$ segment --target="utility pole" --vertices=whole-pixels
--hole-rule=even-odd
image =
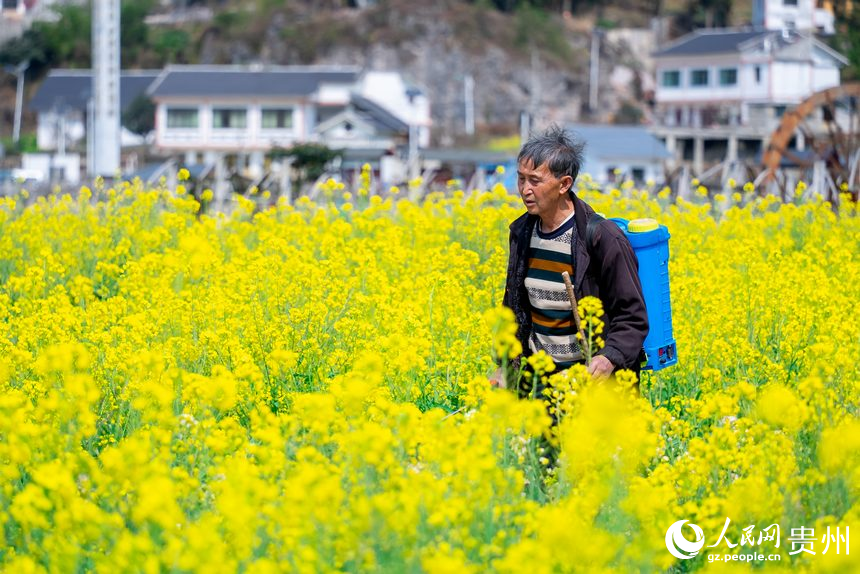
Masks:
[[[595,26],[592,31],[590,55],[589,97],[589,109],[592,114],[596,114],[597,109],[599,74],[599,62],[600,40],[601,30]]]
[[[464,81],[465,116],[465,130],[467,135],[474,135],[475,131],[474,95],[474,77],[470,74],[465,76]]]
[[[65,120],[66,116],[66,112],[65,105],[59,109],[57,116],[57,154],[64,157],[66,153],[66,124]]]
[[[530,90],[529,115],[530,123],[537,123],[538,114],[541,103],[541,94],[539,70],[540,64],[538,51],[533,44],[531,47],[531,64],[530,68],[531,82]]]
[[[94,130],[87,135],[92,139],[93,158],[90,164],[94,170],[89,176],[114,177],[120,165],[120,0],[93,0],[92,29],[92,43],[93,49],[92,64],[93,74]]]
[[[95,108],[94,99],[91,94],[87,101],[86,116],[86,166],[88,177],[95,173],[95,144],[94,140],[95,128]]]
[[[29,61],[24,61],[15,67],[9,66],[5,66],[5,71],[16,76],[17,81],[16,94],[16,104],[13,128],[13,141],[17,144],[20,138],[20,133],[22,117],[24,84],[26,71],[29,67]]]
[[[528,139],[531,128],[531,119],[529,113],[525,110],[521,110],[520,115],[520,145],[522,146]]]
[[[417,101],[420,91],[413,89],[407,89],[406,94],[410,105],[408,127],[408,146],[407,171],[409,179],[413,180],[420,175],[421,168],[419,154],[420,141],[418,101]]]

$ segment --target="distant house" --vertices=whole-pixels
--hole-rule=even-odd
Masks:
[[[408,139],[409,125],[381,106],[366,98],[357,94],[351,94],[346,104],[322,106],[318,109],[318,124],[314,129],[314,135],[331,147],[337,149],[358,147],[387,149],[395,145],[407,145]]]
[[[22,18],[29,8],[34,4],[33,0],[28,1],[22,0],[0,0],[0,15],[3,18]]]
[[[680,159],[692,160],[695,171],[700,172],[705,161],[756,155],[766,144],[767,137],[777,126],[784,111],[790,106],[796,105],[814,93],[840,84],[840,69],[847,64],[846,58],[807,32],[785,29],[778,31],[757,29],[713,29],[697,30],[664,47],[654,54],[657,81],[656,94],[656,125],[654,130]]]
[[[210,162],[217,156],[231,155],[244,162],[253,173],[261,170],[266,152],[276,148],[287,148],[297,143],[316,142],[338,149],[364,150],[377,158],[408,146],[411,136],[419,146],[429,142],[430,115],[428,99],[419,91],[409,90],[398,74],[362,73],[355,67],[287,66],[169,66],[150,87],[148,93],[156,105],[155,147],[161,151],[183,153],[187,163]]]
[[[58,5],[75,3],[80,4],[80,0],[0,0],[0,44],[4,43],[23,34],[31,25],[35,21],[43,21],[56,22],[60,17],[54,8]]]
[[[801,31],[809,31],[824,34],[833,34],[835,30],[834,23],[835,21],[832,2],[828,0],[753,0],[753,12],[752,25],[771,30],[793,29]]]
[[[12,39],[21,35],[29,25],[28,19],[34,0],[0,0],[0,45]]]
[[[673,158],[662,141],[651,133],[646,126],[630,125],[603,125],[569,124],[566,128],[585,144],[584,163],[580,172],[589,174],[594,180],[603,183],[614,183],[625,177],[640,183],[650,180],[662,182],[664,173],[664,163]]]
[[[265,153],[275,148],[287,148],[297,143],[315,142],[346,151],[344,163],[378,163],[383,156],[406,156],[410,141],[416,149],[429,146],[431,124],[429,102],[423,92],[409,85],[396,72],[364,72],[352,67],[171,66],[161,71],[123,71],[121,78],[121,104],[124,111],[138,97],[144,95],[152,99],[156,106],[152,144],[158,152],[182,156],[186,164],[211,163],[219,156],[259,174],[262,169]],[[28,106],[38,114],[37,141],[43,151],[61,151],[79,146],[86,134],[87,110],[92,95],[92,76],[90,70],[53,70],[43,81]],[[122,133],[123,146],[144,143],[142,138],[124,129]]]
[[[87,109],[92,96],[92,75],[90,70],[74,70],[58,69],[51,71],[41,84],[29,104],[29,108],[37,113],[37,144],[40,150],[51,151],[78,146],[86,138]],[[123,111],[150,86],[158,75],[159,71],[123,71],[120,80],[120,100]],[[142,143],[144,139],[126,130],[122,130],[122,145],[134,145]]]

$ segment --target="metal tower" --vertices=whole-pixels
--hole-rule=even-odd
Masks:
[[[92,47],[93,93],[91,111],[92,123],[88,130],[91,144],[88,149],[91,153],[88,159],[88,167],[90,176],[114,177],[120,166],[120,0],[92,0]]]

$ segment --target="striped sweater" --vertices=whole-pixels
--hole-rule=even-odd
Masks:
[[[575,221],[572,213],[560,227],[549,233],[544,233],[539,230],[540,224],[535,225],[528,252],[528,269],[525,281],[531,307],[532,331],[528,341],[532,353],[543,349],[562,370],[584,358],[576,338],[576,330],[569,299],[561,274],[565,270],[570,276],[574,276],[571,251],[571,244],[575,231]]]

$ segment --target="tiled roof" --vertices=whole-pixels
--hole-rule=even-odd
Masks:
[[[36,93],[29,103],[29,108],[38,112],[48,111],[55,107],[60,108],[65,107],[84,111],[92,94],[92,75],[90,70],[79,70],[57,69],[51,71],[39,87]],[[151,85],[158,75],[159,71],[126,71],[121,74],[120,83],[120,96],[122,110],[126,109],[131,102]]]
[[[568,124],[567,130],[573,133],[576,138],[584,142],[585,146],[585,156],[603,159],[651,159],[656,160],[672,158],[670,154],[663,143],[644,126]]]
[[[354,94],[351,97],[351,104],[358,114],[376,128],[378,133],[407,133],[409,128],[408,124],[392,114],[387,110],[378,104],[364,97]]]
[[[741,44],[756,38],[771,34],[775,34],[774,31],[762,29],[704,29],[694,31],[682,37],[654,53],[654,57],[665,56],[689,56],[739,52]]]
[[[220,96],[306,96],[315,92],[321,83],[337,83],[350,84],[356,81],[359,73],[357,68],[344,66],[340,67],[325,67],[305,66],[287,67],[281,66],[256,69],[247,67],[239,68],[232,66],[171,66],[166,69],[150,89],[150,93],[153,98],[176,96],[202,97],[216,94]]]

